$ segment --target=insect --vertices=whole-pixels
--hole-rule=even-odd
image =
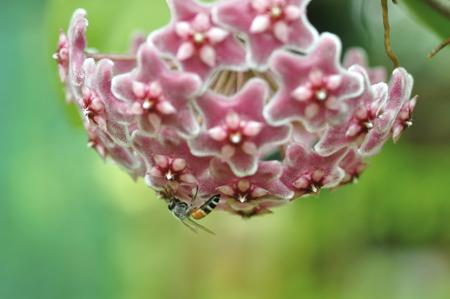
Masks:
[[[187,227],[192,231],[198,233],[198,228],[211,234],[215,234],[214,232],[196,222],[194,220],[199,220],[205,217],[213,211],[216,207],[220,200],[220,195],[215,195],[211,197],[203,204],[199,207],[194,207],[194,203],[197,198],[198,188],[197,188],[191,204],[188,203],[181,200],[172,194],[174,193],[168,190],[161,192],[162,197],[168,202],[168,208],[175,217],[179,220]]]

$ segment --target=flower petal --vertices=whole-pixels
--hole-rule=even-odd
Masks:
[[[271,1],[272,0],[251,0],[251,4],[252,6],[256,11],[261,13],[266,11],[269,7],[270,9]]]
[[[233,188],[228,185],[224,185],[224,186],[217,187],[217,191],[218,191],[224,194],[232,197],[232,195],[233,197],[235,192]]]
[[[204,32],[210,28],[211,24],[209,15],[205,13],[199,13],[195,18],[192,24],[194,31],[199,32]]]
[[[267,15],[258,15],[253,21],[250,28],[250,32],[253,33],[261,33],[267,31],[270,27],[271,21],[269,16]]]
[[[280,21],[274,25],[274,34],[277,39],[281,42],[283,43],[287,43],[289,40],[289,27],[286,22]]]
[[[239,115],[235,112],[233,110],[232,112],[228,113],[226,117],[226,123],[229,129],[235,130],[239,128],[240,124],[240,119]]]
[[[155,155],[153,158],[156,164],[161,167],[163,168],[167,168],[169,165],[169,160],[167,156],[161,155]]]
[[[258,154],[258,149],[255,143],[247,141],[242,145],[242,149],[246,154],[254,156]]]
[[[171,166],[172,170],[176,171],[177,172],[181,171],[185,169],[187,165],[185,160],[180,158],[178,158],[173,160]]]
[[[177,22],[175,25],[175,31],[179,37],[180,36],[182,38],[187,39],[193,32],[192,28],[189,22],[181,21],[183,22]]]
[[[165,115],[168,115],[176,113],[177,110],[176,109],[170,102],[166,101],[160,101],[162,102],[158,103],[157,108],[158,111]]]
[[[296,88],[292,94],[292,95],[296,100],[301,101],[305,101],[309,100],[312,96],[313,94],[310,88],[309,88],[305,86],[298,86],[300,87]]]
[[[195,49],[194,45],[190,42],[185,42],[180,46],[176,55],[178,60],[182,61],[186,60],[190,58],[194,55],[195,51]]]
[[[225,159],[230,159],[234,156],[236,151],[234,146],[228,145],[224,145],[221,149],[221,154],[224,158]]]
[[[184,183],[191,184],[196,184],[197,182],[197,180],[194,175],[190,174],[184,174],[180,176],[180,180],[184,182]]]
[[[200,57],[203,62],[210,67],[214,67],[216,64],[216,52],[214,48],[210,46],[206,45],[202,47],[200,51]]]
[[[263,123],[254,121],[250,121],[246,123],[243,129],[243,134],[251,137],[256,136],[260,133],[264,126]]]
[[[300,18],[302,14],[302,10],[298,7],[294,5],[289,5],[285,8],[284,12],[286,16],[286,18],[290,21],[292,21]]]
[[[227,132],[221,127],[215,127],[208,130],[208,132],[209,136],[213,139],[217,141],[224,141],[227,137]]]
[[[207,32],[207,36],[210,42],[214,44],[220,43],[224,41],[230,34],[229,32],[221,28],[217,27],[213,27]]]

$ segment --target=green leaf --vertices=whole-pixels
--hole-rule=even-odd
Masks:
[[[442,13],[432,8],[428,1],[418,0],[400,0],[399,2],[405,5],[412,14],[421,22],[428,27],[440,37],[440,38],[445,39],[450,37],[450,19],[448,18]],[[442,6],[447,8],[448,12],[450,13],[450,7],[442,1]],[[433,0],[436,2],[441,2],[438,0]]]

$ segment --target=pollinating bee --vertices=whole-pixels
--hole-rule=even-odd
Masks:
[[[208,215],[215,209],[218,204],[220,200],[220,195],[215,195],[211,197],[204,203],[200,207],[195,207],[195,202],[197,199],[198,191],[197,187],[195,194],[192,198],[192,203],[188,203],[176,197],[171,190],[167,189],[161,192],[160,193],[161,197],[168,203],[168,208],[174,216],[193,232],[197,233],[198,229],[202,230],[211,234],[215,234],[214,232],[194,221],[202,219]]]

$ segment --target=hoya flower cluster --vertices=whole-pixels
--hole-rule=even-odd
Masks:
[[[397,140],[406,127],[410,126],[416,100],[411,98],[413,79],[403,68],[395,69],[389,84],[383,82],[387,76],[382,68],[369,68],[362,50],[352,48],[341,63],[341,40],[331,33],[319,34],[306,18],[307,0],[225,0],[206,5],[193,0],[168,0],[173,18],[168,25],[144,38],[136,38],[129,53],[122,55],[101,54],[87,50],[86,39],[87,20],[83,9],[75,12],[67,34],[61,33],[56,58],[61,79],[65,85],[68,101],[78,104],[89,139],[89,144],[103,158],[111,158],[134,178],[144,177],[147,185],[157,191],[169,190],[181,200],[192,204],[192,195],[198,188],[198,197],[194,205],[202,205],[211,195],[220,194],[221,198],[218,208],[246,217],[270,212],[272,208],[320,191],[325,188],[334,188],[354,181],[364,171],[366,158],[376,154],[389,138]]]

